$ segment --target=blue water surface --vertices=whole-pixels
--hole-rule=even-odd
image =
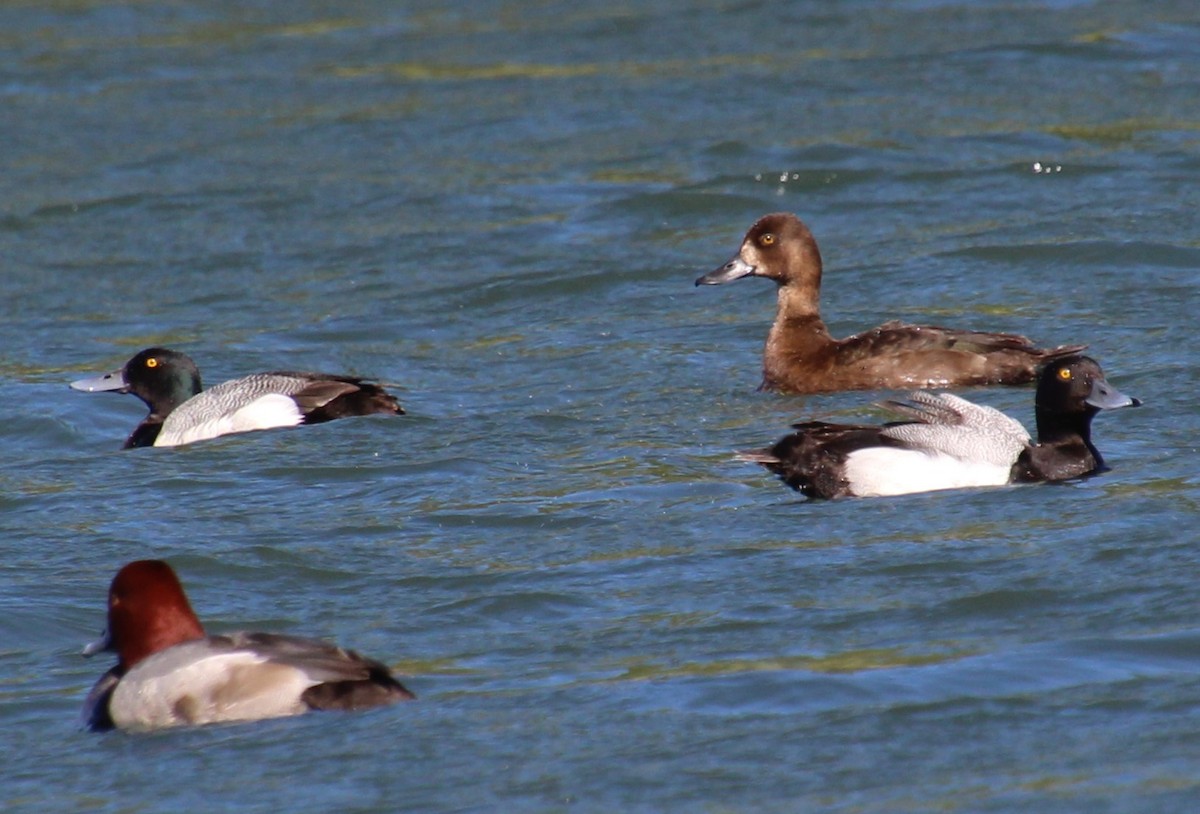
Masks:
[[[787,3],[668,0],[651,3],[130,3],[84,0],[0,6],[0,394],[6,407],[0,487],[0,807],[9,812],[788,811],[1192,811],[1200,797],[1200,620],[1196,613],[1200,366],[1194,349],[1200,196],[1200,22],[1192,1],[992,2],[845,0]],[[893,319],[1024,333],[1043,344],[1087,343],[1114,383],[1145,405],[1098,417],[1094,435],[1112,470],[1082,482],[810,503],[732,453],[772,442],[803,417],[878,421],[881,392],[798,397],[755,392],[774,293],[761,279],[697,290],[692,280],[729,259],[752,220],[775,209],[797,212],[814,230],[826,261],[822,311],[839,337]],[[137,735],[84,733],[77,723],[84,694],[111,662],[78,656],[103,625],[106,586],[120,564],[149,556],[171,561],[210,630],[263,629],[331,638],[389,663],[420,700],[382,710]],[[192,354],[209,384],[262,369],[317,369],[377,377],[397,391],[409,414],[234,436],[174,449],[119,450],[146,410],[133,396],[74,393],[66,384],[158,343]],[[994,387],[964,393],[1032,424],[1032,390]]]

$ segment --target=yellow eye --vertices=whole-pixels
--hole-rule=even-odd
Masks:
[[[158,366],[159,362],[157,358],[152,357],[146,360],[146,366],[149,368],[154,368]]]
[[[776,240],[776,236],[772,233],[766,233],[759,237],[759,241],[760,245],[766,247],[773,245]]]
[[[1068,368],[1063,368],[1058,371],[1058,376],[1060,380],[1065,381],[1070,381],[1073,377],[1072,371]]]

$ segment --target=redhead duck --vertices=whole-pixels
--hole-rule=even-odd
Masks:
[[[115,576],[108,592],[108,627],[103,638],[84,649],[84,655],[113,649],[120,661],[97,681],[85,703],[83,721],[93,731],[115,728],[143,730],[174,726],[251,720],[294,715],[313,710],[360,710],[416,697],[393,678],[386,665],[321,641],[269,633],[237,633],[207,636],[192,609],[174,570],[162,560],[143,560],[126,564]]]
[[[1035,401],[1038,441],[1035,445],[1022,424],[998,411],[949,394],[911,393],[908,402],[886,402],[887,406],[914,420],[883,425],[849,425],[812,421],[793,425],[796,431],[766,450],[739,454],[739,458],[762,464],[793,488],[812,498],[886,496],[944,489],[1001,485],[1010,483],[1066,480],[1103,470],[1105,462],[1091,440],[1091,422],[1097,411],[1141,404],[1108,384],[1099,365],[1090,357],[1076,356],[1050,362],[1039,375]]]
[[[375,384],[353,377],[303,372],[276,372],[255,374],[227,381],[202,392],[199,369],[186,354],[154,346],[135,355],[119,371],[70,383],[73,389],[89,392],[112,391],[134,394],[149,406],[150,414],[132,431],[123,448],[182,445],[227,434],[303,424],[314,424],[350,416],[404,413],[396,398]]]
[[[820,316],[819,302],[822,262],[817,244],[806,224],[790,213],[773,213],[760,218],[747,232],[738,254],[723,266],[697,279],[696,285],[718,285],[753,275],[774,280],[779,288],[777,314],[764,348],[764,374],[760,389],[800,394],[864,389],[928,388],[966,385],[1017,384],[1032,381],[1041,363],[1083,351],[1083,344],[1042,350],[1020,335],[948,329],[890,321],[870,331],[838,340],[831,336]]]

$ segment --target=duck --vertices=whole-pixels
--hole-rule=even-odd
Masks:
[[[900,495],[936,490],[1069,480],[1106,470],[1103,458],[1091,439],[1091,423],[1097,412],[1142,404],[1139,400],[1123,394],[1107,381],[1099,364],[1090,357],[1078,355],[1049,362],[1039,374],[1035,397],[1036,444],[1020,422],[991,407],[977,404],[949,393],[911,392],[906,401],[887,401],[883,405],[908,419],[880,425],[842,424],[811,420],[793,425],[794,432],[767,449],[739,453],[738,458],[764,466],[792,488],[811,498],[871,497]]]
[[[281,634],[247,632],[207,635],[191,606],[174,569],[164,560],[138,560],[120,567],[108,590],[107,628],[101,639],[88,645],[83,652],[86,657],[105,650],[116,651],[119,662],[100,677],[86,698],[81,722],[94,732],[115,729],[141,731],[191,725],[246,721],[296,715],[315,710],[360,710],[416,698],[393,675],[386,665],[324,641]]]
[[[749,277],[764,277],[777,283],[777,313],[764,347],[761,390],[792,394],[807,394],[869,389],[919,389],[974,385],[1014,385],[1035,381],[1038,369],[1048,361],[1080,353],[1086,345],[1040,348],[1021,335],[963,330],[890,321],[868,331],[840,339],[833,339],[818,310],[823,258],[809,228],[793,213],[779,212],[762,216],[748,229],[738,253],[724,265],[698,278],[694,285],[718,285]]]
[[[228,434],[271,428],[320,423],[344,417],[375,414],[396,415],[405,413],[397,399],[379,385],[357,377],[306,372],[277,372],[259,373],[233,379],[203,391],[198,367],[187,354],[161,347],[151,347],[138,352],[120,369],[104,375],[72,381],[70,388],[86,392],[111,391],[134,394],[146,404],[150,413],[130,434],[122,448],[179,446]]]

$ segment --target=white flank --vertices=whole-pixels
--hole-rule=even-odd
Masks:
[[[109,708],[114,722],[119,728],[149,729],[179,725],[194,725],[226,721],[250,720],[299,714],[308,709],[300,700],[301,692],[318,682],[295,667],[273,662],[261,655],[245,650],[221,653],[206,652],[207,642],[201,641],[176,646],[146,658],[122,678],[113,693]]]
[[[926,452],[883,447],[870,447],[849,453],[845,463],[845,476],[854,495],[862,497],[898,495],[947,489],[1003,485],[1009,482],[1011,463],[1003,465],[976,461],[968,461],[938,452]]]
[[[175,446],[213,438],[227,434],[282,427],[296,426],[301,423],[303,415],[298,405],[290,396],[272,393],[258,398],[235,411],[187,426],[180,426],[184,421],[173,421],[183,408],[168,415],[154,446]],[[202,393],[184,406],[206,395]]]

